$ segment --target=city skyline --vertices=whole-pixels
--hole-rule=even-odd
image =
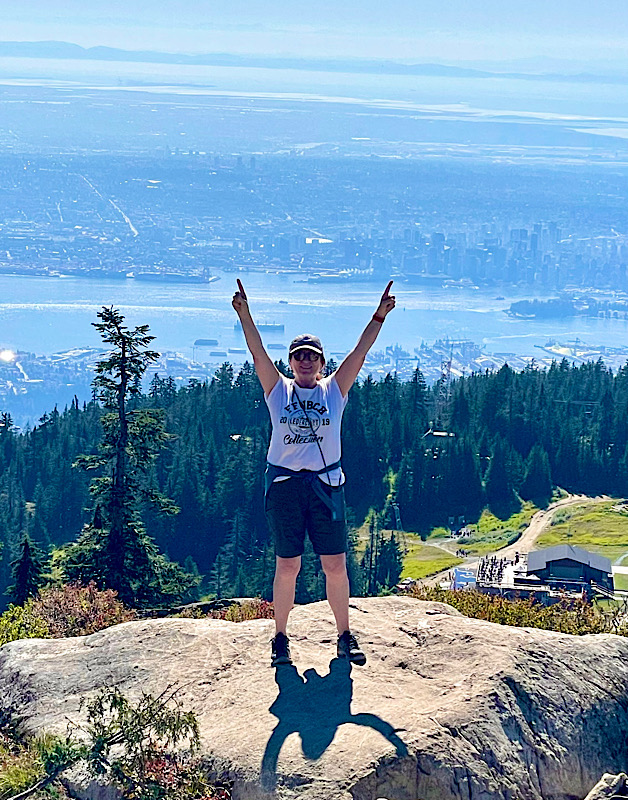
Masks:
[[[273,350],[286,350],[280,332],[301,329],[303,309],[326,297],[325,335],[340,357],[352,345],[364,306],[379,285],[394,277],[403,312],[386,327],[380,358],[367,367],[379,377],[392,366],[402,375],[420,359],[427,380],[439,377],[443,352],[421,350],[420,341],[474,341],[451,371],[495,369],[506,361],[522,369],[527,359],[562,355],[547,342],[587,341],[586,357],[626,357],[628,322],[628,232],[624,215],[628,166],[628,114],[624,93],[628,23],[617,0],[597,5],[488,2],[476,8],[456,0],[445,6],[396,0],[386,6],[350,0],[337,7],[324,0],[313,11],[300,3],[264,5],[256,0],[211,6],[168,0],[155,9],[143,0],[98,5],[70,0],[60,9],[29,0],[4,13],[0,59],[2,121],[0,275],[4,296],[0,309],[0,399],[22,406],[38,399],[38,411],[72,399],[85,369],[69,375],[54,353],[82,347],[93,309],[113,302],[153,327],[163,349],[185,353],[186,359],[164,365],[177,377],[203,379],[227,357],[240,364],[248,355],[233,324],[230,283],[242,273],[271,330]],[[534,299],[560,293],[560,300],[535,306]],[[214,342],[209,350],[193,352],[196,340]],[[17,351],[43,355],[12,361]],[[209,373],[195,372],[200,355]]]

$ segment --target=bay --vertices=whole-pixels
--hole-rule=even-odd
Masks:
[[[130,326],[148,324],[158,350],[179,352],[190,359],[192,355],[195,338],[217,338],[219,350],[245,347],[243,334],[233,329],[237,317],[230,304],[235,287],[235,274],[215,272],[221,279],[208,285],[172,284],[168,285],[97,279],[0,276],[0,349],[20,350],[46,355],[76,347],[99,347],[100,338],[91,324],[97,321],[96,313],[103,305],[119,307]],[[409,350],[440,338],[469,339],[483,345],[487,353],[511,353],[519,355],[541,355],[534,345],[545,345],[549,338],[567,342],[577,337],[589,344],[628,348],[628,321],[620,319],[574,318],[550,320],[511,319],[505,312],[513,300],[535,296],[528,289],[511,290],[502,298],[498,289],[426,289],[395,282],[397,307],[385,323],[374,349],[397,344]],[[354,345],[377,305],[383,286],[370,282],[354,282],[342,285],[297,283],[293,274],[238,273],[247,291],[255,321],[283,323],[284,333],[263,333],[264,342],[285,345],[298,333],[309,332],[321,337],[329,353],[344,353]],[[209,351],[198,350],[196,356],[199,361],[210,361]],[[229,354],[229,359],[237,364],[243,362],[245,355]]]
[[[158,64],[154,63],[0,57],[0,85],[53,91],[53,95],[41,97],[38,102],[67,102],[73,95],[93,98],[95,90],[105,101],[106,95],[139,94],[140,101],[145,102],[152,95],[171,96],[171,101],[196,99],[200,104],[220,103],[220,99],[282,101],[297,105],[304,102],[321,104],[328,113],[335,105],[354,106],[357,114],[398,111],[441,119],[502,123],[524,121],[528,124],[567,125],[614,138],[627,136],[628,104],[623,87],[614,80],[609,82],[602,76],[582,80],[579,76],[565,75],[546,80],[541,76],[521,76],[496,73],[489,77],[380,74],[237,66]]]

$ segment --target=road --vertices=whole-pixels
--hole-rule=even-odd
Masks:
[[[566,507],[581,504],[595,504],[605,502],[613,499],[605,495],[592,498],[585,495],[570,495],[549,505],[547,509],[538,511],[532,518],[528,526],[516,542],[492,553],[485,554],[482,558],[496,555],[501,558],[513,558],[515,553],[526,554],[532,551],[539,537],[551,524],[552,520],[557,512]],[[451,570],[448,569],[424,579],[421,583],[430,586],[437,585],[446,578]],[[477,569],[480,558],[476,556],[471,556],[458,566],[474,570]],[[430,541],[427,543],[452,553],[459,547],[459,543],[453,543],[450,547]]]

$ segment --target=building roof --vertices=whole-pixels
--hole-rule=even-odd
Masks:
[[[527,569],[528,573],[544,569],[549,562],[567,559],[588,565],[594,569],[609,574],[612,572],[612,567],[609,559],[600,555],[589,552],[572,545],[563,544],[537,551],[530,552],[527,557]]]

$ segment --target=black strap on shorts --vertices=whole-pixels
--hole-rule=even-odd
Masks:
[[[277,477],[286,477],[302,479],[310,483],[313,490],[328,508],[332,508],[330,495],[324,490],[321,479],[318,477],[322,474],[331,472],[341,466],[341,461],[339,460],[319,470],[305,470],[296,471],[267,462],[265,473],[264,490],[264,494],[266,495],[270,487]]]

